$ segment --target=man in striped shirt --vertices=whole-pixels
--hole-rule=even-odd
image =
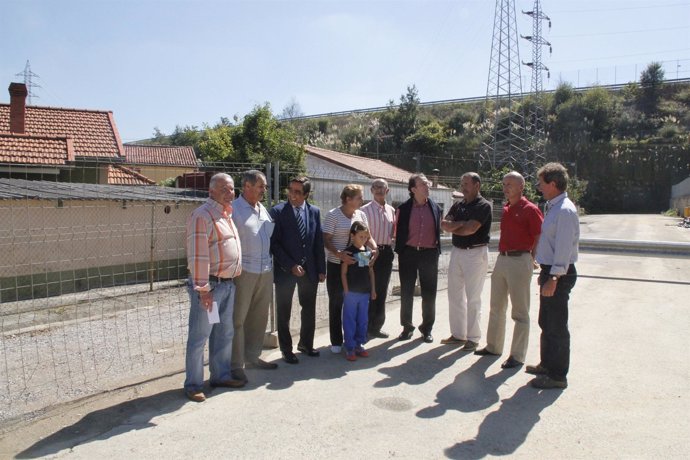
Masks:
[[[368,327],[369,337],[388,338],[388,334],[381,329],[385,321],[385,308],[388,289],[394,259],[393,238],[395,219],[395,209],[390,205],[386,203],[386,197],[389,192],[387,181],[381,178],[373,180],[371,191],[374,199],[360,209],[367,215],[371,237],[378,243],[379,255],[374,264],[375,283],[377,298],[370,301],[369,308]]]
[[[232,202],[235,196],[233,179],[229,175],[220,173],[210,179],[208,200],[192,213],[187,222],[187,255],[189,274],[188,291],[191,302],[186,358],[186,377],[184,385],[185,394],[191,401],[200,402],[206,400],[203,391],[203,355],[206,342],[210,336],[209,356],[210,385],[234,388],[244,386],[244,382],[232,379],[230,365],[234,332],[233,323],[233,310],[235,287],[233,279],[241,273],[241,248],[237,230],[232,220]],[[212,325],[210,319],[214,309],[218,309],[219,322]]]

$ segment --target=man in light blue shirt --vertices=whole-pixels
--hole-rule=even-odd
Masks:
[[[273,222],[268,212],[261,202],[265,193],[267,184],[266,177],[259,170],[249,170],[242,175],[242,196],[234,201],[232,218],[237,228],[242,248],[242,274],[235,278],[236,291],[235,295],[233,319],[235,333],[233,342],[231,366],[233,379],[248,381],[243,368],[272,369],[277,368],[277,364],[264,361],[260,359],[268,318],[269,307],[272,297],[273,269],[270,251],[270,241],[274,226]]]
[[[539,323],[541,330],[540,364],[526,367],[527,372],[538,376],[530,382],[533,387],[541,389],[563,389],[567,387],[567,374],[569,369],[570,337],[568,326],[568,303],[570,292],[574,286],[577,278],[577,273],[574,265],[578,258],[579,220],[576,207],[567,195],[568,173],[560,163],[549,163],[538,170],[539,188],[547,202],[546,212],[536,252],[536,261],[540,264],[541,270],[538,281],[540,288],[540,300]]]

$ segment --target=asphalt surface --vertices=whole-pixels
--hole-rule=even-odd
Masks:
[[[370,357],[351,363],[327,350],[328,329],[317,330],[316,344],[321,350],[321,358],[301,356],[299,365],[284,364],[278,351],[265,351],[263,358],[280,364],[277,371],[248,370],[250,384],[242,390],[214,390],[206,402],[199,404],[186,401],[180,389],[184,375],[177,374],[59,408],[44,419],[16,426],[0,439],[0,457],[37,458],[219,458],[445,458],[474,459],[508,455],[519,458],[686,458],[690,447],[690,386],[689,331],[690,259],[685,257],[582,253],[578,265],[579,278],[570,300],[571,366],[568,389],[539,391],[529,387],[530,376],[521,369],[502,370],[499,365],[506,357],[478,357],[438,343],[449,334],[446,290],[438,291],[435,343],[424,344],[417,333],[412,341],[398,342],[398,301],[390,302],[385,329],[392,337],[369,342]],[[590,216],[582,219],[583,236],[690,242],[690,230],[673,227],[678,220],[656,216],[631,216]],[[538,298],[533,288],[532,325],[527,363],[539,362]],[[486,331],[490,282],[488,278],[483,291],[482,331]],[[415,322],[420,322],[419,298],[415,300]],[[619,222],[627,222],[625,230],[618,230]],[[505,343],[510,343],[510,319]]]

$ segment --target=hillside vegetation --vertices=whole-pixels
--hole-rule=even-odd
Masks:
[[[530,95],[513,103],[512,110],[528,117],[536,104],[544,109],[546,137],[545,154],[548,161],[561,161],[576,179],[574,194],[580,205],[592,213],[658,212],[668,208],[671,186],[690,175],[690,85],[686,83],[664,84],[664,75],[660,64],[652,63],[640,74],[640,80],[615,91],[597,87],[581,92],[568,83],[562,82],[554,92],[541,95],[541,101]],[[268,105],[257,108],[242,120],[223,120],[215,126],[177,128],[170,137],[158,132],[154,141],[194,146],[201,159],[208,161],[279,160],[298,169],[303,169],[303,157],[294,151],[295,142],[380,159],[405,169],[430,174],[437,169],[440,182],[457,187],[461,173],[475,170],[492,181],[487,186],[496,188],[500,172],[480,169],[479,154],[482,144],[490,142],[496,120],[490,102],[460,103],[423,106],[415,86],[410,86],[397,103],[391,99],[384,111],[317,118],[302,118],[296,102],[284,109],[280,119],[273,116]],[[521,171],[532,176],[535,171]]]

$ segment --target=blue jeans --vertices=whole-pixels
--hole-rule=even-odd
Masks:
[[[349,291],[344,297],[343,314],[343,319],[342,317],[344,336],[344,344],[347,351],[352,351],[360,347],[367,342],[368,322],[368,314],[370,293],[362,293]]]
[[[213,301],[217,303],[219,311],[220,323],[209,325],[207,312],[200,305],[200,297],[198,292],[193,289],[192,281],[188,280],[188,291],[191,302],[189,318],[189,328],[186,352],[186,377],[184,385],[185,390],[192,391],[199,391],[203,388],[204,348],[207,340],[209,340],[209,360],[210,382],[217,382],[231,378],[230,366],[232,351],[232,342],[234,333],[233,322],[233,310],[235,287],[233,280],[220,282],[209,281],[213,294]]]

